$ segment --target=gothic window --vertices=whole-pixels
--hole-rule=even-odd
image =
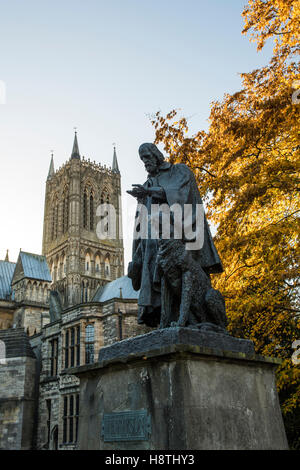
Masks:
[[[54,238],[54,223],[55,211],[54,207],[52,207],[51,212],[51,240],[55,239]]]
[[[76,365],[80,365],[80,326],[79,324],[76,328],[76,336],[77,342],[75,352],[76,350]]]
[[[55,238],[55,205],[52,209],[51,220],[51,240],[54,240]]]
[[[108,193],[107,189],[106,189],[102,192],[101,197],[101,204],[109,204],[110,202],[109,194]],[[109,225],[108,220],[109,218],[107,217],[108,215],[107,211],[106,214],[107,222],[105,226],[104,225],[104,230],[107,234],[109,231]]]
[[[75,330],[76,329],[72,328],[70,330],[70,366],[73,367],[75,362],[74,360],[75,356]]]
[[[85,257],[85,270],[87,274],[89,274],[91,270],[91,258],[89,253],[87,253]]]
[[[67,442],[67,438],[68,420],[68,398],[66,395],[64,398],[64,405],[63,422],[63,442],[65,443]]]
[[[55,238],[57,238],[58,232],[58,203],[57,201],[55,208]]]
[[[64,395],[63,418],[63,443],[65,444],[72,443],[76,443],[78,434],[79,409],[79,394]]]
[[[106,277],[110,277],[110,263],[108,258],[106,258],[105,261],[105,275]]]
[[[94,361],[94,338],[95,334],[94,329],[94,325],[90,324],[86,326],[85,331],[85,360],[86,364],[95,362]]]
[[[56,338],[50,341],[50,375],[52,376],[56,376],[58,371],[58,338]]]
[[[69,203],[68,188],[66,188],[63,195],[63,233],[65,233],[68,231],[69,219]]]
[[[65,356],[64,360],[65,364],[65,368],[67,368],[69,364],[69,330],[66,330],[65,335],[65,348],[64,346]]]
[[[92,231],[94,228],[94,199],[92,193],[90,196],[90,230]]]
[[[83,227],[88,230],[93,230],[94,228],[94,195],[93,191],[91,187],[87,187],[84,189],[83,202]]]
[[[86,192],[84,192],[83,209],[83,227],[86,228],[87,228],[87,196]]]
[[[78,326],[69,328],[65,332],[65,344],[64,348],[65,364],[65,368],[72,367],[80,365],[80,329],[79,324]]]
[[[56,196],[53,201],[52,209],[51,214],[51,240],[53,240],[57,238],[58,232],[58,199]]]
[[[95,270],[96,276],[99,276],[100,274],[100,258],[98,254],[95,259]]]

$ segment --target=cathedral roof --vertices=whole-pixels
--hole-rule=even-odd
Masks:
[[[104,302],[110,300],[114,298],[133,299],[138,299],[139,291],[135,291],[132,286],[132,281],[128,276],[124,276],[108,283],[104,286],[98,288],[92,300],[92,301],[97,302]]]
[[[6,261],[0,261],[0,299],[7,300],[9,297],[11,293],[11,283],[16,265],[16,263],[14,263]]]
[[[20,251],[15,272],[15,277],[19,276],[22,277],[51,282],[51,277],[48,265],[45,256]]]

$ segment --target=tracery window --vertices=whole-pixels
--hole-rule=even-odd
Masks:
[[[86,187],[84,191],[83,200],[83,227],[88,230],[92,231],[94,228],[94,196],[93,189],[89,187]]]
[[[92,193],[90,196],[90,230],[92,231],[94,228],[94,199]]]
[[[63,233],[65,233],[68,231],[69,219],[69,200],[68,189],[67,187],[64,191],[63,198]]]
[[[91,258],[89,253],[86,253],[85,260],[85,270],[87,274],[91,271]]]
[[[94,342],[95,336],[94,325],[90,324],[86,326],[85,331],[85,360],[86,364],[95,362],[94,361]]]
[[[110,277],[110,262],[108,256],[105,260],[104,268],[105,270],[105,277]]]
[[[58,371],[58,338],[56,338],[50,341],[50,375],[52,376],[56,376]]]
[[[79,410],[79,394],[72,394],[68,395],[65,395],[63,400],[63,443],[66,444],[72,443],[76,443],[78,435]]]
[[[56,196],[53,201],[53,204],[51,212],[51,240],[53,240],[57,238],[58,232],[58,209],[59,205],[58,204],[58,200]]]
[[[83,227],[86,228],[87,228],[87,196],[86,192],[84,192],[83,209]]]
[[[64,353],[64,368],[72,367],[80,365],[80,325],[65,329]]]
[[[98,254],[95,259],[95,270],[96,276],[99,276],[100,274],[100,258]]]

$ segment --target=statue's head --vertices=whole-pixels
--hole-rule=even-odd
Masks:
[[[160,151],[155,144],[149,143],[143,143],[139,148],[139,155],[145,166],[146,171],[151,175],[155,175],[158,171],[159,166],[164,162],[164,157],[162,153]]]

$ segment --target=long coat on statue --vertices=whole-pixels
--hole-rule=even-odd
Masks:
[[[132,279],[133,289],[140,290],[138,302],[139,309],[138,322],[150,326],[156,326],[160,320],[161,296],[161,281],[157,263],[158,245],[159,240],[151,237],[151,205],[167,203],[170,207],[175,204],[180,204],[183,216],[185,204],[192,208],[191,221],[193,231],[195,231],[196,219],[196,206],[203,204],[198,190],[194,175],[190,169],[184,164],[171,164],[165,161],[160,165],[158,174],[154,177],[149,176],[143,187],[148,188],[158,188],[164,195],[164,201],[153,196],[147,196],[141,203],[148,209],[148,219],[147,237],[140,236],[138,224],[136,224],[135,237],[133,243],[132,260],[128,267],[128,276]],[[191,254],[207,274],[214,273],[219,273],[223,271],[222,265],[213,241],[205,215],[203,213],[203,243],[201,248],[192,250]],[[182,226],[183,241],[185,245],[188,240],[184,238],[185,230]],[[136,217],[138,221],[140,215],[139,208]],[[171,215],[171,238],[173,233]]]

